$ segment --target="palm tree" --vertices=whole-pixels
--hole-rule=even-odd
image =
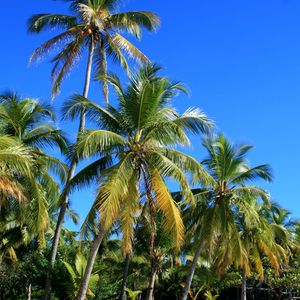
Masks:
[[[16,174],[25,177],[31,177],[31,169],[33,162],[33,158],[30,149],[21,144],[18,140],[10,136],[0,135],[0,188],[1,210],[1,218],[3,213],[3,208],[15,201],[20,203],[26,201],[26,193],[25,189],[16,176]],[[7,254],[11,260],[16,260],[16,256],[14,248],[14,244],[10,243],[6,236],[2,235],[5,228],[1,223],[0,242],[0,258]]]
[[[248,200],[249,205],[247,212],[241,211],[237,219],[238,235],[237,240],[239,240],[238,246],[234,245],[231,241],[222,240],[219,247],[216,262],[217,268],[223,271],[226,265],[233,263],[242,269],[242,288],[241,299],[246,300],[247,296],[246,289],[246,281],[251,272],[252,264],[261,280],[263,279],[264,275],[262,257],[266,257],[277,276],[282,269],[283,263],[287,266],[289,253],[288,248],[291,244],[288,233],[285,229],[278,226],[278,224],[270,223],[263,213],[266,209],[266,205],[258,204],[256,197]],[[282,246],[280,245],[280,241],[284,241]],[[249,213],[250,210],[258,213]],[[240,255],[239,253],[242,253],[246,255]]]
[[[257,215],[242,212],[238,220],[239,236],[241,242],[241,246],[247,255],[243,257],[240,262],[239,262],[242,268],[242,287],[241,300],[247,300],[247,285],[246,281],[251,272],[251,265],[253,265],[261,280],[264,276],[262,256],[266,257],[274,270],[276,275],[278,275],[282,268],[282,261],[287,265],[288,263],[288,253],[284,248],[288,247],[290,244],[287,233],[284,228],[280,228],[277,224],[270,224],[266,218],[261,213],[262,208],[265,209],[265,207],[258,204],[256,198],[252,198],[249,202],[250,206],[255,211],[257,211]],[[227,245],[225,250],[222,245],[219,252],[223,254],[217,260],[217,264],[224,265],[224,252],[229,250]],[[284,239],[284,244],[282,247],[279,242],[279,237]]]
[[[155,224],[154,217],[157,209],[164,215],[164,228],[170,236],[174,246],[178,249],[182,245],[184,228],[179,211],[166,185],[165,178],[172,178],[178,182],[185,198],[190,201],[193,197],[184,172],[194,172],[194,176],[206,183],[210,178],[195,159],[175,149],[175,145],[189,145],[189,140],[186,134],[190,132],[195,133],[205,130],[212,125],[205,115],[197,109],[189,109],[180,116],[169,104],[178,91],[185,89],[177,82],[172,82],[166,78],[157,76],[159,68],[148,65],[135,74],[124,91],[118,78],[114,76],[109,76],[109,81],[118,92],[119,108],[108,106],[107,110],[80,96],[74,96],[69,103],[65,105],[64,114],[73,117],[81,110],[80,105],[85,107],[87,113],[97,121],[100,129],[83,132],[76,148],[79,157],[91,157],[100,156],[100,158],[80,172],[74,178],[73,185],[90,183],[93,178],[98,178],[100,185],[93,208],[98,210],[101,218],[98,233],[91,247],[87,266],[80,290],[76,299],[81,300],[85,297],[88,281],[98,249],[106,232],[118,218],[120,222],[123,236],[123,245],[124,253],[130,253],[132,246],[133,227],[140,204],[141,194],[145,193],[150,217],[150,253],[152,253],[155,234]],[[99,178],[99,172],[103,175]]]
[[[144,28],[151,31],[155,30],[159,24],[159,18],[153,13],[144,11],[122,12],[116,12],[118,1],[108,0],[70,0],[72,15],[52,14],[43,14],[35,15],[30,18],[28,28],[29,32],[38,33],[47,29],[57,28],[62,29],[62,32],[44,43],[34,51],[30,61],[38,59],[51,52],[57,49],[57,45],[62,45],[61,50],[56,54],[52,60],[54,64],[51,75],[53,81],[52,96],[54,97],[60,89],[62,80],[68,75],[72,68],[80,59],[85,49],[88,48],[88,57],[84,87],[83,92],[83,97],[88,97],[93,60],[95,63],[97,75],[102,81],[106,104],[108,104],[108,91],[106,75],[107,73],[107,56],[111,56],[112,60],[116,60],[129,72],[128,64],[124,54],[140,62],[148,62],[147,57],[125,38],[120,33],[120,31],[135,35],[139,39],[141,36],[141,29]],[[50,265],[54,264],[56,257],[61,229],[69,199],[70,181],[74,175],[77,164],[76,157],[72,156],[71,162],[65,187],[61,197],[61,208],[57,223],[55,234],[53,240],[50,258]],[[85,126],[85,112],[81,111],[78,133],[83,131]],[[51,285],[49,277],[46,284],[46,299],[49,298]]]
[[[14,206],[11,201],[5,203],[10,207],[5,208],[11,213],[5,215],[3,210],[2,212],[5,216],[4,221],[9,223],[10,230],[5,232],[6,236],[10,232],[15,233],[19,227],[19,236],[34,237],[37,233],[43,240],[43,233],[48,228],[49,222],[48,210],[52,201],[56,201],[59,191],[59,186],[52,178],[50,172],[60,176],[62,182],[66,179],[67,167],[57,159],[46,154],[43,150],[43,148],[58,146],[64,152],[67,147],[67,142],[61,131],[56,129],[54,125],[55,115],[49,106],[41,104],[37,100],[28,98],[22,99],[18,94],[11,92],[7,92],[0,95],[0,130],[1,134],[9,135],[16,138],[20,144],[26,146],[32,158],[31,171],[30,176],[22,176],[13,172],[10,176],[23,187],[25,197],[30,200],[20,204],[17,215],[12,214]],[[31,239],[27,238],[27,242]]]
[[[147,292],[146,299],[154,299],[155,284],[157,276],[163,272],[162,271],[167,269],[177,253],[172,243],[172,238],[168,232],[167,235],[164,229],[164,224],[162,216],[160,213],[157,213],[155,217],[155,238],[153,244],[153,249],[150,249],[150,256],[148,260],[150,261],[150,277]],[[145,236],[151,235],[152,228],[151,227],[151,215],[149,214],[146,225],[149,225],[139,234],[143,235],[144,241],[140,235],[140,240],[137,246],[142,249],[138,250],[140,251],[144,249],[148,246],[145,240]],[[142,246],[144,242],[144,247]]]
[[[220,237],[224,242],[232,240],[238,248],[240,244],[238,237],[238,229],[236,225],[236,213],[242,210],[250,214],[257,214],[251,207],[249,200],[254,197],[260,198],[264,201],[268,201],[268,194],[259,187],[246,184],[250,181],[260,179],[271,181],[272,177],[269,165],[261,165],[251,168],[248,164],[245,156],[252,147],[249,145],[242,145],[234,146],[222,135],[215,137],[209,137],[203,140],[203,144],[209,155],[203,162],[213,179],[214,179],[209,187],[203,187],[195,197],[201,200],[201,214],[194,213],[198,218],[193,221],[194,231],[199,233],[198,237],[194,241],[196,248],[195,253],[185,284],[182,300],[186,300],[190,289],[194,273],[197,266],[198,260],[204,248],[208,253],[212,253]],[[241,251],[239,255],[246,256],[245,251]],[[202,203],[206,204],[203,210]],[[222,263],[226,263],[225,259]]]

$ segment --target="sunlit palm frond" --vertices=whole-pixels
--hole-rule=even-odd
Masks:
[[[120,219],[121,227],[123,238],[123,252],[126,254],[130,254],[132,251],[132,247],[134,232],[134,224],[135,224],[139,209],[139,193],[137,183],[137,176],[135,173],[130,180],[128,185],[128,189],[127,194],[123,197],[121,206]]]
[[[148,63],[150,62],[148,58],[136,47],[128,40],[119,34],[117,33],[115,33],[112,37],[111,39],[112,43],[127,55],[131,58],[141,63]]]
[[[158,16],[151,12],[143,11],[136,11],[134,12],[129,12],[119,13],[109,16],[109,20],[114,27],[122,31],[125,31],[136,36],[137,38],[141,38],[141,28],[144,28],[150,31],[153,31],[157,29],[160,23],[160,20]]]
[[[101,218],[101,224],[104,229],[109,229],[118,216],[120,212],[121,202],[122,198],[128,194],[129,182],[133,174],[132,164],[130,155],[128,154],[115,166],[111,168],[110,173],[104,183],[100,187],[98,191],[95,205],[99,210]]]
[[[113,132],[104,130],[91,130],[85,132],[80,135],[80,138],[75,147],[78,153],[84,157],[89,157],[94,155],[98,155],[104,151],[109,151],[113,149],[120,149],[125,147],[127,143],[126,139],[119,135]]]
[[[150,179],[155,196],[156,201],[158,209],[163,213],[164,217],[164,223],[163,227],[165,231],[170,233],[170,237],[173,241],[175,247],[178,249],[180,248],[183,242],[184,234],[184,227],[183,222],[178,209],[167,187],[165,182],[159,174],[157,170],[153,170],[150,175]]]

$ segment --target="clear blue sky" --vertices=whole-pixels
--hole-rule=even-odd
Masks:
[[[179,96],[174,103],[181,111],[190,106],[200,106],[217,124],[218,128],[234,141],[252,143],[255,147],[250,156],[251,164],[270,163],[274,169],[275,177],[274,183],[267,187],[271,192],[274,199],[291,211],[295,217],[300,216],[299,197],[297,190],[299,184],[300,156],[299,122],[300,104],[300,0],[210,0],[176,1],[131,0],[124,2],[124,10],[142,9],[155,11],[162,18],[162,26],[156,34],[145,34],[142,41],[136,43],[152,60],[164,66],[164,74],[185,83],[191,91],[191,97]],[[0,91],[9,88],[19,92],[24,96],[31,96],[50,102],[50,66],[47,62],[28,68],[28,59],[31,53],[42,41],[52,36],[54,32],[38,36],[26,34],[26,19],[34,13],[55,12],[66,12],[66,4],[62,2],[27,0],[12,0],[1,3],[0,30],[1,43],[0,54],[1,69],[0,78]],[[58,109],[64,99],[73,92],[81,92],[83,83],[84,62],[79,65],[65,82],[61,93],[53,103]],[[84,218],[93,197],[93,191],[86,190],[72,196],[73,207]],[[101,98],[100,88],[94,83],[89,97],[99,102]],[[60,123],[59,126],[74,136],[75,124]],[[199,159],[203,158],[203,153],[196,139],[193,154]]]

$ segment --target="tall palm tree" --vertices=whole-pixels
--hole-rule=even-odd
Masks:
[[[100,186],[93,208],[98,210],[101,218],[98,233],[92,244],[84,277],[76,300],[83,300],[85,296],[88,282],[97,252],[105,233],[118,218],[120,222],[123,235],[123,248],[125,253],[130,253],[132,245],[133,227],[140,204],[141,194],[145,193],[150,217],[151,230],[150,239],[150,254],[153,250],[155,231],[154,215],[157,209],[162,212],[164,219],[164,228],[169,234],[175,247],[179,248],[183,241],[183,225],[179,211],[166,185],[165,178],[172,178],[178,182],[185,198],[189,200],[193,198],[185,172],[194,172],[194,176],[206,183],[210,178],[195,159],[175,149],[175,145],[189,145],[188,132],[198,133],[210,127],[211,123],[204,114],[197,109],[189,109],[180,116],[169,104],[178,91],[185,89],[177,82],[172,82],[166,78],[156,75],[160,68],[148,65],[135,74],[125,90],[116,76],[110,76],[109,80],[117,92],[119,104],[117,108],[110,106],[105,110],[90,101],[79,96],[75,96],[65,107],[63,114],[73,116],[81,110],[80,105],[84,105],[86,110],[98,123],[100,129],[83,132],[76,148],[79,157],[91,157],[100,156],[100,158],[75,176],[73,185],[89,183],[94,177],[99,180]],[[103,175],[99,178],[99,172]]]
[[[70,0],[71,15],[55,14],[43,14],[35,15],[30,18],[28,27],[29,32],[38,33],[47,29],[57,28],[62,29],[62,32],[44,43],[34,51],[30,61],[38,59],[57,49],[57,45],[61,45],[61,47],[52,60],[54,64],[51,75],[53,81],[52,96],[54,97],[60,89],[62,80],[68,75],[72,68],[80,59],[85,49],[88,49],[88,57],[84,87],[83,92],[83,97],[88,97],[93,60],[95,64],[97,75],[102,81],[106,104],[108,104],[108,89],[106,76],[107,72],[107,58],[108,56],[117,61],[129,72],[129,68],[125,56],[129,56],[138,61],[143,62],[148,62],[147,57],[125,38],[119,32],[124,32],[135,35],[137,38],[141,38],[141,29],[144,28],[151,31],[155,30],[159,24],[159,19],[154,13],[143,11],[117,12],[118,0]],[[61,198],[61,208],[57,223],[55,234],[53,240],[50,258],[50,265],[54,264],[56,257],[61,229],[65,214],[69,201],[69,190],[70,182],[75,173],[77,164],[75,156],[72,156],[71,162],[65,188]],[[78,133],[83,131],[85,126],[85,112],[81,110]],[[46,285],[46,299],[49,298],[51,287],[50,279],[48,277]]]
[[[237,247],[239,243],[238,234],[238,229],[236,225],[236,213],[240,211],[245,211],[249,214],[257,214],[250,206],[249,199],[256,197],[268,202],[268,194],[259,187],[247,184],[253,180],[260,179],[271,181],[272,177],[269,165],[261,165],[251,168],[246,159],[246,155],[252,147],[249,145],[242,145],[236,146],[230,143],[222,134],[215,138],[211,137],[205,138],[203,144],[209,155],[203,162],[213,179],[212,184],[208,187],[203,187],[195,197],[206,204],[206,208],[201,207],[201,214],[194,214],[198,217],[192,224],[195,228],[195,232],[199,232],[198,238],[193,242],[196,246],[195,254],[186,279],[182,300],[186,300],[190,289],[194,273],[200,256],[205,248],[208,253],[212,253],[220,237],[224,240],[235,239]],[[240,256],[246,256],[244,250]]]

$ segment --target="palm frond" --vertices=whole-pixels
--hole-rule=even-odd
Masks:
[[[89,157],[94,155],[98,155],[104,151],[108,151],[112,149],[124,148],[128,142],[123,137],[113,132],[104,130],[90,130],[80,134],[80,138],[75,147],[76,151],[79,156]]]
[[[160,175],[157,170],[152,170],[150,176],[151,185],[154,192],[157,205],[158,209],[162,212],[164,216],[163,227],[165,231],[170,233],[170,237],[173,241],[175,247],[179,250],[182,245],[183,241],[184,231],[184,227],[183,222],[178,209],[164,181]]]
[[[133,59],[141,63],[149,63],[150,61],[143,53],[130,42],[125,38],[120,35],[121,34],[116,33],[112,36],[111,43],[111,44],[115,45],[115,49],[116,47],[118,48],[122,51],[128,56]]]
[[[142,11],[136,11],[134,12],[127,12],[114,14],[109,17],[109,21],[112,23],[113,27],[123,31],[125,31],[136,36],[137,38],[141,38],[141,28],[144,28],[150,31],[153,31],[157,29],[160,23],[159,17],[152,12]]]
[[[96,199],[95,206],[99,211],[101,218],[101,224],[104,229],[109,229],[118,216],[120,212],[122,198],[128,194],[129,184],[133,174],[133,170],[131,167],[131,155],[127,154],[118,164],[111,168],[110,173],[105,181],[98,190],[98,194]]]
[[[64,30],[69,29],[77,24],[77,21],[75,16],[71,16],[59,14],[36,14],[31,17],[28,21],[28,31],[31,33],[39,33],[43,30],[48,29],[58,28]]]

